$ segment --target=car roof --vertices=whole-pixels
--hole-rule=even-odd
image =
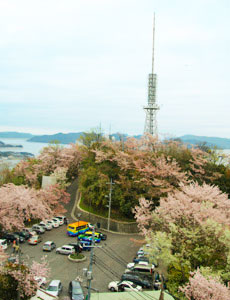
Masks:
[[[70,245],[64,245],[60,247],[69,247],[74,248],[74,246]]]
[[[50,244],[54,242],[52,241],[48,241],[43,244]]]
[[[133,282],[125,280],[123,281],[122,281],[119,283],[126,284],[132,285],[133,283]]]
[[[52,280],[49,285],[50,286],[56,286],[62,281],[58,280]]]

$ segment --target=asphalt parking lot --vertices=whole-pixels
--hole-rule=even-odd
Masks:
[[[93,276],[92,287],[100,292],[104,292],[108,291],[107,288],[109,282],[115,280],[119,280],[125,269],[128,262],[131,262],[140,246],[134,243],[131,239],[141,239],[141,236],[136,235],[125,235],[101,231],[107,234],[107,240],[95,245],[103,247],[94,249],[95,257],[95,264],[93,264]],[[58,247],[76,241],[76,238],[67,236],[66,231],[66,225],[62,225],[61,227],[52,229],[51,231],[47,231],[41,235],[42,239],[43,239],[41,243],[35,246],[30,245],[26,242],[20,245],[22,253],[22,260],[26,261],[31,264],[32,260],[40,261],[42,256],[47,255],[47,260],[51,269],[51,273],[48,280],[59,279],[63,283],[63,290],[60,299],[68,295],[67,291],[69,282],[79,276],[85,279],[81,286],[86,286],[86,278],[83,277],[82,268],[88,268],[89,262],[90,252],[86,251],[83,252],[87,258],[84,262],[77,263],[69,261],[66,255],[56,254],[54,249],[52,252],[43,252],[42,249],[44,242],[49,241],[54,241]],[[12,254],[12,247],[8,246],[7,252]],[[84,289],[85,293],[88,290]]]

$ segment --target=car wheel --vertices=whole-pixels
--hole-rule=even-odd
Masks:
[[[111,292],[115,292],[115,288],[113,287],[111,287],[110,290]]]

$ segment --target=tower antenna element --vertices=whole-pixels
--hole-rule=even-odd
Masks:
[[[152,56],[152,73],[149,74],[148,79],[148,105],[144,107],[146,114],[145,124],[144,133],[148,133],[154,136],[158,136],[157,127],[157,121],[156,117],[157,111],[158,110],[160,109],[156,102],[156,86],[157,76],[154,72],[154,60],[155,40],[155,14],[154,12],[153,23],[153,35]]]

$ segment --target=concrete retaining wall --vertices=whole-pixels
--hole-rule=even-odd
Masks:
[[[77,214],[81,212],[81,216],[80,219],[86,221],[88,221],[93,224],[100,223],[101,228],[107,230],[108,223],[108,219],[103,217],[92,214],[83,210],[79,207],[80,198],[79,193],[77,193],[76,198],[76,204],[73,212],[76,219],[77,219]],[[132,234],[133,233],[138,233],[137,223],[135,222],[121,222],[110,219],[110,231],[111,231],[119,233],[123,233],[127,234],[128,233]]]

